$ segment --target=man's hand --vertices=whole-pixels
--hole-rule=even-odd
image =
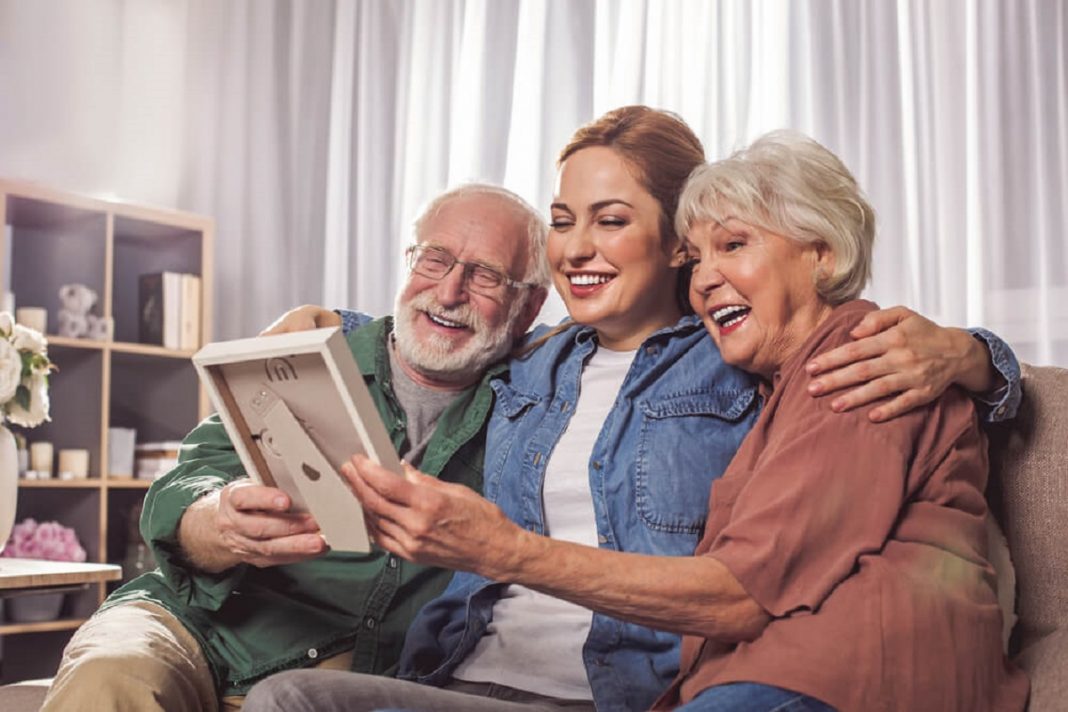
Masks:
[[[888,420],[932,401],[955,383],[974,393],[988,392],[995,386],[997,378],[988,350],[965,330],[941,327],[903,306],[868,313],[851,332],[856,341],[820,355],[807,364],[806,371],[814,377],[809,386],[811,395],[820,395],[851,387],[832,401],[832,409],[840,412],[850,410],[883,398],[893,398],[868,412],[873,422]]]
[[[342,322],[341,315],[317,305],[303,305],[288,311],[259,334],[262,335],[269,335],[310,330],[319,328],[341,326]]]
[[[264,567],[298,562],[319,556],[329,549],[319,533],[318,525],[309,514],[290,512],[291,500],[282,490],[256,484],[252,480],[242,479],[228,484],[218,492],[199,499],[186,510],[179,524],[179,542],[190,563],[204,571],[218,573],[241,563]]]
[[[509,572],[514,570],[518,545],[527,533],[508,519],[498,507],[468,488],[458,484],[442,482],[405,464],[405,477],[400,477],[361,455],[357,455],[340,468],[363,505],[368,529],[377,544],[407,560],[449,568],[471,571],[496,580],[507,580]]]

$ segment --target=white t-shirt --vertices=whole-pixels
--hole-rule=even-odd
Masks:
[[[452,673],[456,679],[473,682],[490,682],[562,699],[593,700],[582,657],[582,651],[592,623],[592,613],[589,609],[516,585],[509,585],[494,607],[492,621],[474,650]],[[580,381],[580,392],[573,415],[548,461],[542,490],[547,534],[553,538],[598,547],[598,537],[588,469],[593,448],[635,355],[635,351],[621,352],[598,349],[586,364]]]

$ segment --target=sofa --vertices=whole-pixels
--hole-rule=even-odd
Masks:
[[[1016,420],[990,430],[991,476],[988,494],[991,508],[1001,526],[1015,567],[1016,594],[1015,601],[1016,619],[1009,642],[1010,657],[1029,674],[1032,686],[1028,712],[1057,712],[1068,708],[1068,370],[1054,367],[1038,367],[1023,365],[1024,399]],[[36,681],[0,687],[0,710],[7,712],[37,712],[49,681]]]

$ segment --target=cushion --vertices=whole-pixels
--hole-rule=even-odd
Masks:
[[[1016,421],[991,430],[991,471],[990,494],[991,506],[1009,542],[1018,583],[1017,612],[1019,619],[1013,634],[1013,651],[1023,651],[1065,625],[1068,614],[1068,504],[1068,370],[1052,367],[1035,367],[1024,364],[1023,369],[1024,398]]]

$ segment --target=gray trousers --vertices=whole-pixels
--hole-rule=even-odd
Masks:
[[[388,711],[421,712],[548,712],[564,710],[571,712],[592,712],[596,709],[591,701],[560,700],[495,684],[454,681],[444,689],[390,678],[346,672],[322,670],[300,670],[281,673],[270,677],[256,685],[245,699],[244,712],[382,712]]]

